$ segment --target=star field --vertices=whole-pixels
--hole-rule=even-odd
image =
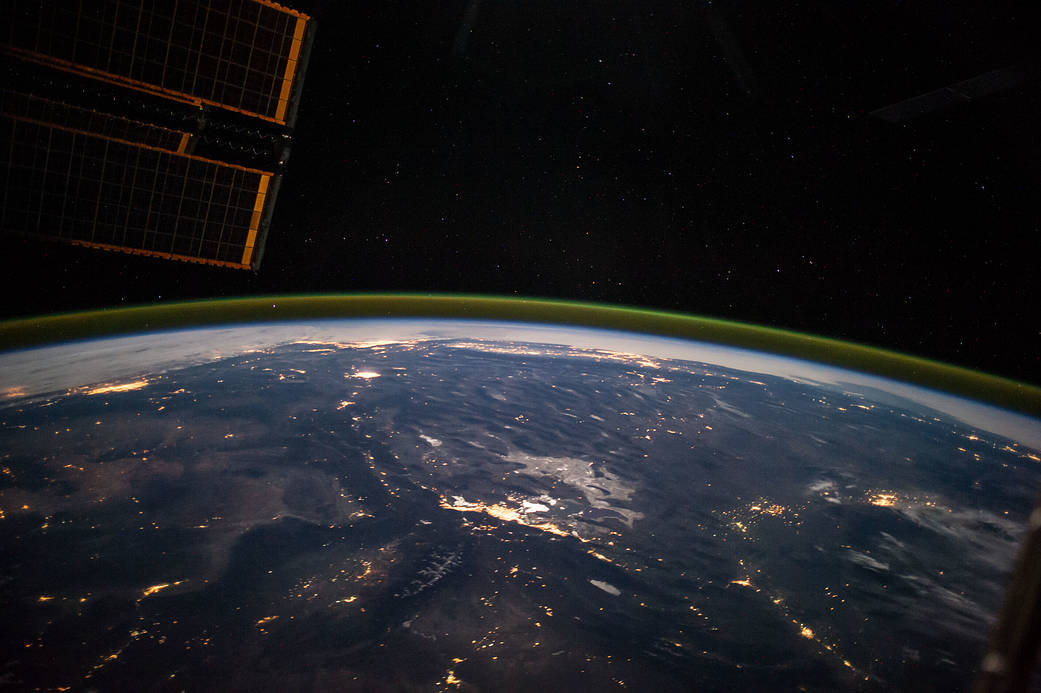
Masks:
[[[1030,31],[1038,10],[997,9],[968,3],[875,3],[869,8],[837,8],[818,2],[782,7],[761,3],[604,2],[589,6],[461,0],[447,3],[302,3],[319,22],[290,158],[259,274],[233,272],[14,240],[4,262],[9,315],[158,300],[279,292],[405,290],[514,294],[624,303],[756,322],[874,344],[1041,383],[1041,335],[1035,314],[1041,297],[1037,273],[1041,99],[1036,77],[996,93],[899,123],[885,122],[870,112],[1007,65],[1033,62]],[[47,281],[27,294],[15,270],[27,265]]]

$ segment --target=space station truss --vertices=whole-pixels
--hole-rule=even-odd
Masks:
[[[0,14],[1,52],[7,55],[7,88],[0,97],[0,177],[4,197],[0,220],[3,231],[55,239],[91,247],[229,267],[258,268],[282,172],[288,158],[297,106],[314,26],[308,16],[266,0],[227,0],[217,3],[188,0],[159,0],[149,3],[96,0],[68,3],[57,0],[6,0]]]

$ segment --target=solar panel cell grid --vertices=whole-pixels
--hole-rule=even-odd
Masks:
[[[264,174],[119,141],[80,133],[41,123],[5,118],[0,150],[9,153],[3,170],[4,202],[2,221],[4,228],[56,236],[67,240],[113,245],[168,254],[194,255],[204,260],[219,260],[239,265],[253,221],[253,206]]]
[[[60,65],[65,69],[83,68],[98,71],[114,79],[175,92],[210,103],[283,123],[285,107],[279,105],[288,84],[292,83],[296,73],[294,39],[307,17],[252,0],[229,0],[214,4],[188,0],[157,2],[149,6],[112,0],[85,0],[74,8],[58,3],[40,3],[29,0],[6,0],[11,4],[5,47],[11,51]]]

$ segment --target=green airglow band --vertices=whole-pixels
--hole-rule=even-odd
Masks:
[[[461,295],[414,294],[337,294],[248,297],[136,306],[0,321],[0,349],[5,350],[83,339],[164,330],[242,323],[301,320],[368,318],[442,318],[515,321],[591,327],[690,339],[790,356],[892,378],[991,403],[1041,418],[1041,387],[935,361],[863,345],[774,328],[684,314],[611,305],[528,298]]]

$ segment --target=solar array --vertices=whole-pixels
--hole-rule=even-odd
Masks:
[[[6,113],[0,145],[8,154],[3,171],[4,200],[0,218],[3,228],[30,228],[73,243],[177,259],[205,261],[228,266],[250,267],[271,173],[192,156],[183,152],[188,134],[112,116],[49,104],[30,97],[17,100],[64,117],[65,125]]]
[[[121,0],[88,0],[76,3],[4,0],[10,4],[5,43],[7,53],[65,69],[186,100],[192,103],[215,105],[284,124],[308,18],[293,10],[260,0],[223,0],[217,3],[182,0],[175,2],[132,3]]]
[[[288,141],[305,60],[310,24],[308,16],[264,0],[223,0],[219,3],[178,0],[132,3],[117,0],[49,1],[8,0],[2,14],[3,52],[34,69],[66,76],[60,80],[28,79],[0,96],[0,182],[3,192],[0,229],[111,250],[242,268],[258,267],[287,146],[277,149],[270,143]],[[119,93],[120,98],[99,98],[96,86]],[[137,109],[125,109],[128,93]]]

